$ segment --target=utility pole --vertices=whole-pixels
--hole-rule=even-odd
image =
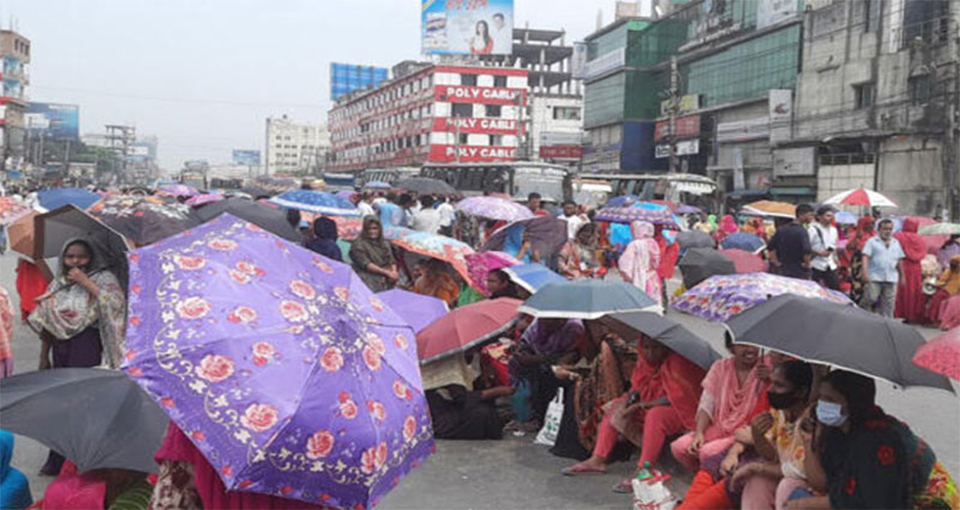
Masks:
[[[680,79],[677,58],[675,55],[671,57],[670,68],[669,113],[669,134],[668,139],[670,155],[669,156],[669,173],[676,173],[678,168],[678,160],[676,148],[676,126],[677,114],[679,110],[679,85]]]

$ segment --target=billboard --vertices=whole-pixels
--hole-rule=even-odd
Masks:
[[[260,158],[261,152],[258,150],[240,150],[234,149],[232,152],[232,162],[237,165],[258,166],[260,165],[261,157]]]
[[[679,117],[675,119],[676,132],[674,137],[678,139],[687,138],[699,137],[701,129],[699,115],[693,115],[689,116]],[[670,136],[670,121],[661,121],[656,123],[655,127],[654,140],[659,141]]]
[[[25,125],[30,133],[53,139],[62,139],[79,140],[79,109],[77,105],[50,103],[30,103],[25,113]]]
[[[440,102],[463,103],[477,103],[497,105],[527,105],[527,89],[494,87],[484,87],[460,85],[437,85],[435,88],[434,99]]]
[[[450,132],[471,133],[513,135],[518,135],[518,130],[522,131],[523,127],[514,119],[490,118],[458,117],[437,117],[433,119],[433,125],[432,130],[436,132]]]
[[[421,0],[421,30],[422,52],[428,55],[508,55],[512,53],[513,11],[513,0]]]
[[[334,101],[343,96],[358,90],[365,90],[369,88],[375,88],[389,77],[389,70],[385,68],[338,63],[330,63],[330,98]]]
[[[757,7],[757,19],[756,26],[757,30],[761,30],[765,28],[776,24],[792,17],[798,13],[798,2],[795,0],[768,0],[758,2]]]
[[[511,161],[515,159],[516,153],[516,147],[502,146],[478,146],[433,144],[430,148],[429,161],[446,163],[455,162],[484,162]]]

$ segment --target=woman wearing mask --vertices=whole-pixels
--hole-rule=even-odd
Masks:
[[[383,236],[383,229],[380,220],[373,216],[366,216],[363,221],[363,227],[360,235],[352,244],[349,255],[355,270],[367,286],[374,293],[392,289],[399,279],[397,265],[390,246]]]
[[[804,468],[810,490],[790,500],[785,508],[798,509],[957,508],[960,504],[955,483],[926,443],[914,434],[907,425],[886,414],[875,403],[876,389],[875,380],[850,372],[835,369],[826,376],[819,387],[819,400],[812,415],[805,418],[800,433],[805,451]]]

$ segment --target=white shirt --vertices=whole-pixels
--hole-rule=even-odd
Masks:
[[[589,221],[581,215],[575,215],[569,217],[565,216],[561,217],[567,222],[568,239],[574,239],[576,236],[576,234],[580,227]]]
[[[437,210],[430,208],[425,208],[413,215],[410,226],[413,230],[435,234],[439,231],[441,219],[440,214]]]
[[[493,54],[507,54],[512,45],[512,29],[506,25],[500,29],[493,27],[491,32],[491,36],[494,42],[492,50]]]
[[[357,204],[357,208],[361,213],[363,217],[372,216],[376,214],[372,206],[366,202],[362,201]]]
[[[440,216],[440,227],[447,227],[451,226],[454,222],[455,218],[455,210],[453,206],[447,202],[444,202],[437,207],[437,211],[439,212]]]
[[[813,223],[808,229],[810,240],[811,249],[814,251],[826,251],[829,247],[834,249],[827,257],[814,255],[811,261],[811,267],[819,271],[833,270],[837,269],[836,254],[838,235],[837,229],[832,225],[825,227],[818,223]]]

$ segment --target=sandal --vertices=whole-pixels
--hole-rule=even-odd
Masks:
[[[633,494],[632,479],[630,478],[624,478],[621,482],[614,486],[613,485],[612,492],[620,494]]]
[[[580,463],[562,469],[561,473],[566,476],[602,475],[607,473],[605,468],[600,468],[588,467]]]

